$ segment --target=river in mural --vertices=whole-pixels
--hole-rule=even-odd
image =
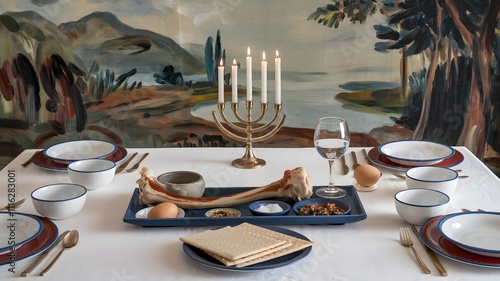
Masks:
[[[344,102],[336,99],[336,95],[341,92],[352,91],[360,91],[388,89],[399,87],[399,83],[381,80],[388,79],[386,74],[381,77],[375,73],[387,73],[387,69],[380,68],[378,72],[373,69],[355,70],[343,69],[333,73],[312,73],[308,74],[287,72],[283,76],[282,100],[285,114],[287,114],[285,126],[296,128],[307,128],[314,129],[318,118],[325,116],[339,116],[347,119],[352,132],[369,133],[371,129],[387,125],[391,127],[394,123],[390,118],[400,116],[394,113],[378,111],[368,107],[360,107],[356,110],[346,107]],[[199,104],[192,109],[191,113],[195,116],[209,121],[213,121],[211,112],[216,109],[216,101],[208,101]],[[340,81],[345,78],[345,73],[360,72],[371,73],[371,78],[380,80],[368,81]],[[245,96],[240,94],[240,114],[244,116],[245,112],[243,108]],[[269,91],[271,99],[274,92],[274,86],[270,84]],[[267,122],[272,116],[272,109],[263,120]],[[258,102],[260,98],[258,91],[254,96]],[[255,79],[255,85],[260,85],[260,79]],[[236,121],[230,118],[231,114],[228,114],[230,120]],[[258,76],[257,71],[253,76]],[[259,114],[257,110],[254,115]]]

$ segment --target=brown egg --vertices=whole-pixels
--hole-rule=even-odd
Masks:
[[[380,178],[381,174],[379,170],[375,167],[371,165],[367,164],[362,164],[355,169],[354,173],[354,177],[356,180],[361,186],[368,187],[372,186],[376,184]]]
[[[168,202],[164,202],[157,205],[150,210],[148,214],[148,218],[176,218],[178,214],[178,208],[174,203]]]

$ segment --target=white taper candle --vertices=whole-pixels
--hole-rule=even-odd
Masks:
[[[233,60],[231,77],[232,81],[232,102],[234,103],[238,102],[238,97],[237,72],[238,67],[237,64],[236,60],[235,59]]]
[[[218,102],[220,103],[224,103],[224,70],[223,61],[221,58],[220,64],[218,68]]]
[[[281,57],[280,59],[278,50],[276,50],[275,67],[275,104],[281,104]]]
[[[265,53],[265,51],[263,51],[263,59],[261,63],[261,103],[267,103],[267,63]]]
[[[252,99],[252,59],[250,51],[250,50],[249,46],[247,50],[246,65],[246,69],[247,97],[247,101],[251,101]]]

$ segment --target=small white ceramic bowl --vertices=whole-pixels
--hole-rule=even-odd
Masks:
[[[86,201],[87,190],[84,186],[70,183],[62,183],[58,184],[54,184],[48,185],[38,188],[31,193],[31,197],[35,208],[38,213],[50,219],[66,219],[71,217],[81,211]]]
[[[418,167],[412,168],[406,171],[406,183],[408,188],[421,188],[437,190],[443,192],[449,196],[451,196],[455,191],[457,186],[458,180],[458,173],[451,169],[443,167],[421,166],[423,167]]]
[[[417,188],[413,189],[407,189],[399,191],[394,195],[395,201],[395,206],[398,213],[404,220],[410,224],[421,225],[430,219],[437,216],[445,214],[450,200],[449,196],[442,192],[430,189],[424,189]]]
[[[257,216],[280,216],[287,215],[291,208],[289,204],[285,202],[277,200],[259,200],[261,201],[256,201],[249,204],[249,208],[252,213]]]
[[[116,168],[116,164],[112,161],[100,159],[90,159],[88,160],[75,161],[68,165],[68,173],[70,178],[73,183],[77,184],[82,185],[89,190],[97,189],[107,185],[111,183],[114,177]]]
[[[167,191],[174,194],[182,196],[195,197],[201,197],[205,190],[205,182],[202,176],[196,172],[188,171],[171,171],[157,176],[157,180],[165,189]]]

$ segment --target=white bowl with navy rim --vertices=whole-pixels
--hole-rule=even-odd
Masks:
[[[94,190],[105,186],[109,184],[113,181],[116,169],[116,165],[113,161],[101,159],[90,159],[86,160],[77,161],[73,162],[68,165],[68,173],[70,178],[73,183],[77,184],[82,185],[89,190]]]
[[[291,206],[287,203],[282,201],[276,200],[258,200],[260,201],[251,202],[253,203],[249,204],[249,208],[252,213],[257,216],[280,216],[287,215],[291,208]],[[276,206],[274,205],[277,205],[282,209],[277,211],[272,211],[272,208]],[[274,206],[269,206],[272,205]],[[268,208],[270,209],[265,209]]]
[[[50,219],[60,220],[69,218],[75,215],[81,211],[85,205],[87,194],[87,189],[81,185],[70,183],[60,183],[56,184],[52,184],[40,187],[34,190],[31,194],[32,201],[35,208],[38,213]]]
[[[405,180],[408,188],[423,188],[437,190],[446,193],[449,197],[454,193],[457,187],[458,181],[458,173],[454,170],[445,167],[425,166],[419,167],[414,167],[406,171],[406,175]]]
[[[492,257],[500,258],[500,213],[492,212],[463,212],[444,217],[438,224],[438,231],[445,238],[464,250],[475,254]]]
[[[394,195],[396,211],[408,224],[421,225],[430,219],[445,214],[448,208],[450,197],[444,193],[440,191],[429,189],[416,188],[412,189],[405,189],[398,192]]]
[[[47,157],[58,163],[65,164],[70,164],[71,162],[88,159],[97,159],[104,158],[116,152],[119,147],[115,144],[107,141],[99,140],[77,140],[73,141],[68,141],[55,144],[43,150],[43,152]]]
[[[435,165],[445,159],[455,155],[455,150],[449,146],[429,141],[407,140],[403,140],[401,141],[394,141],[385,143],[379,146],[378,149],[379,153],[387,157],[392,162],[404,165],[413,166]]]

